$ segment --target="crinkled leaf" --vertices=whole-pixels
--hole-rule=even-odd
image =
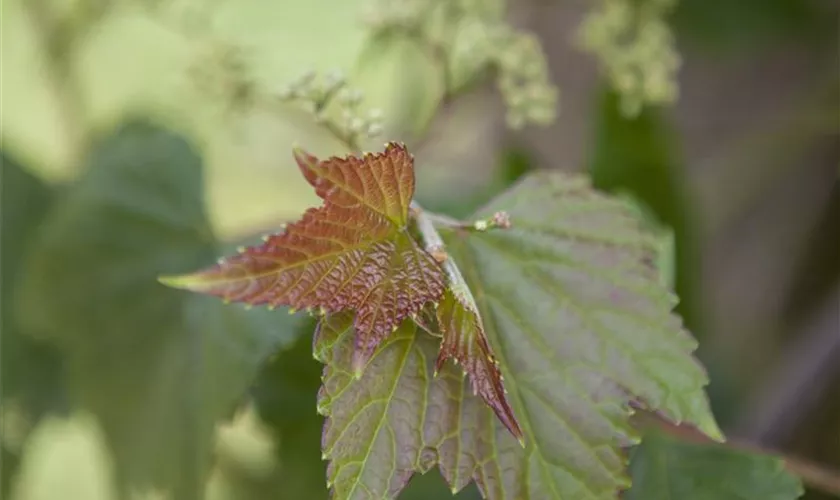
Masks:
[[[704,444],[685,442],[657,431],[652,431],[645,434],[642,444],[633,450],[630,470],[633,481],[633,487],[622,496],[626,500],[656,500],[660,499],[701,500],[737,499],[742,500],[795,500],[803,494],[802,484],[798,479],[784,470],[782,460],[776,457],[758,454],[712,444]]]
[[[495,413],[506,428],[519,440],[523,442],[522,430],[514,415],[506,396],[501,373],[496,360],[488,343],[480,315],[474,299],[459,269],[451,258],[442,264],[447,273],[449,286],[437,309],[437,321],[442,334],[442,343],[436,363],[436,371],[439,371],[445,361],[450,358],[460,365],[469,377],[474,395],[479,395]]]
[[[720,437],[703,389],[708,380],[702,368],[690,355],[696,344],[672,313],[674,298],[661,283],[655,266],[656,242],[644,234],[634,210],[624,202],[594,192],[583,178],[543,172],[526,178],[475,216],[482,219],[501,209],[509,212],[513,228],[476,234],[461,232],[444,234],[450,258],[458,264],[479,308],[488,340],[499,360],[515,415],[522,426],[527,446],[523,449],[450,364],[434,379],[435,339],[406,325],[379,347],[360,381],[350,378],[350,322],[345,318],[328,318],[316,339],[315,350],[326,365],[319,409],[328,416],[322,447],[330,462],[328,476],[337,498],[383,498],[396,494],[415,471],[426,471],[436,463],[455,491],[473,479],[487,499],[614,499],[617,491],[629,486],[624,448],[639,442],[629,418],[631,401],[655,409],[674,422],[690,421],[712,437]]]
[[[124,487],[153,485],[170,491],[173,498],[197,498],[203,486],[216,421],[230,413],[247,389],[261,362],[291,336],[292,330],[285,328],[289,315],[272,315],[266,311],[245,312],[212,299],[166,288],[155,281],[160,272],[175,272],[209,264],[218,251],[203,208],[201,160],[184,140],[168,132],[143,123],[133,123],[120,128],[92,151],[87,170],[57,203],[35,240],[24,272],[17,304],[25,327],[62,348],[74,397],[99,418],[114,454],[118,475]]]
[[[363,157],[332,158],[321,161],[299,150],[294,154],[302,173],[325,203],[321,207],[309,209],[300,220],[287,226],[283,233],[269,237],[263,245],[246,248],[240,254],[221,260],[217,265],[192,275],[163,279],[170,285],[250,304],[287,305],[297,308],[320,308],[327,313],[355,310],[356,344],[354,370],[358,375],[378,344],[400,324],[403,319],[417,312],[428,302],[438,300],[443,292],[443,275],[437,263],[408,234],[408,210],[414,191],[413,158],[401,144],[388,144],[383,153],[367,154]]]

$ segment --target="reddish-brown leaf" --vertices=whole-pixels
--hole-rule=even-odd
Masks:
[[[443,337],[439,354],[436,361],[436,373],[440,370],[445,361],[450,358],[463,367],[464,372],[469,376],[474,395],[479,395],[494,412],[505,427],[524,445],[523,433],[507,398],[501,373],[487,339],[479,312],[471,293],[456,265],[450,260],[443,264],[449,277],[450,285],[437,309],[437,319]]]
[[[161,279],[169,285],[220,297],[224,300],[273,307],[284,305],[297,309],[318,308],[323,314],[354,310],[356,335],[353,368],[358,375],[380,342],[407,317],[416,314],[427,302],[439,300],[444,290],[443,272],[434,259],[417,244],[407,231],[409,206],[414,192],[413,158],[402,145],[390,143],[383,153],[367,154],[363,157],[332,158],[322,161],[300,150],[295,150],[295,158],[304,176],[324,201],[323,206],[307,210],[299,221],[288,225],[283,233],[268,237],[262,245],[243,249],[239,254],[223,259],[216,265],[191,275]]]

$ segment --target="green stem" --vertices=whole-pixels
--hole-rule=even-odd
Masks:
[[[432,214],[424,210],[416,201],[412,201],[410,207],[410,214],[416,223],[417,228],[423,241],[425,250],[440,261],[446,260],[445,253],[445,245],[443,240],[432,221]],[[434,216],[438,218],[444,216]]]
[[[511,225],[509,215],[503,211],[495,212],[492,217],[485,219],[480,219],[473,221],[461,221],[453,218],[446,215],[428,212],[427,216],[434,225],[440,228],[445,229],[472,232],[482,232],[493,229],[508,229]]]

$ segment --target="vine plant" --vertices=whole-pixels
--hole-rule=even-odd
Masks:
[[[630,204],[594,191],[585,178],[546,171],[526,177],[466,222],[426,211],[414,200],[415,160],[403,142],[388,142],[382,151],[363,152],[359,144],[383,131],[377,113],[360,113],[361,96],[336,74],[320,79],[310,72],[273,98],[304,103],[319,123],[348,148],[348,155],[320,159],[297,147],[292,154],[302,174],[324,203],[262,241],[193,274],[161,277],[163,284],[254,306],[289,307],[290,314],[302,309],[319,319],[313,341],[313,356],[325,365],[316,409],[325,417],[321,455],[329,462],[326,483],[335,499],[395,498],[414,475],[438,466],[454,494],[474,480],[485,499],[613,499],[628,488],[627,450],[640,442],[644,427],[630,422],[639,410],[713,441],[724,441],[705,396],[706,374],[691,354],[697,345],[672,311],[676,299],[663,285],[656,267],[658,247]],[[381,6],[374,28],[413,39],[436,63],[441,76],[444,106],[485,75],[494,75],[508,108],[507,120],[511,127],[552,122],[557,96],[536,38],[509,28],[498,11],[484,9],[490,2],[404,1],[390,11]],[[671,2],[652,2],[634,22],[631,2],[606,2],[603,12],[592,15],[583,46],[605,57],[607,72],[625,97],[625,113],[632,115],[646,102],[664,102],[676,95],[670,80],[675,63],[665,25],[655,13]],[[636,55],[616,63],[614,41],[628,29],[658,41],[662,50],[627,50]],[[241,81],[233,94],[252,102],[267,98],[254,86]],[[780,498],[796,496],[797,488],[780,478]],[[473,64],[465,76],[455,74],[464,53]],[[644,61],[651,60],[664,61],[660,72]],[[337,101],[342,117],[329,112]],[[646,494],[668,495],[649,486]]]
[[[246,74],[235,50],[226,50],[198,76],[224,100],[239,105],[303,105],[315,121],[347,147],[347,155],[319,159],[298,146],[290,155],[323,202],[257,245],[242,248],[211,267],[159,278],[166,285],[249,305],[304,310],[318,319],[312,355],[325,366],[316,410],[324,416],[322,455],[328,462],[326,483],[335,499],[394,499],[414,475],[438,467],[454,494],[473,481],[487,499],[736,498],[791,499],[802,493],[800,483],[781,469],[782,461],[725,447],[704,391],[708,376],[692,354],[697,344],[672,311],[676,301],[657,270],[659,246],[630,202],[595,191],[585,177],[547,170],[528,175],[465,221],[426,211],[415,199],[415,164],[413,152],[397,139],[366,153],[364,145],[384,132],[379,111],[361,111],[362,97],[340,76],[308,73],[278,93],[266,92]],[[441,108],[490,76],[505,100],[510,127],[552,122],[558,99],[537,39],[506,24],[503,3],[490,0],[394,0],[379,2],[370,21],[373,29],[414,40],[437,66],[442,84]],[[583,27],[583,46],[601,57],[606,74],[625,98],[625,112],[633,115],[642,105],[674,99],[673,72],[678,63],[663,16],[672,1],[603,0]],[[692,438],[670,446],[657,430]],[[628,468],[630,455],[643,470]],[[717,445],[691,448],[696,440]],[[427,128],[411,141],[421,143]],[[669,484],[668,474],[680,475]]]

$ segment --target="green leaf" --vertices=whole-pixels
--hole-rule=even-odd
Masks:
[[[765,51],[784,43],[804,43],[813,47],[827,41],[826,37],[836,34],[836,23],[829,20],[836,11],[830,11],[818,2],[794,0],[743,0],[736,2],[721,0],[683,0],[677,3],[672,21],[686,50],[701,51],[717,58],[743,58]]]
[[[57,364],[48,349],[36,343],[21,332],[14,315],[15,286],[20,276],[20,268],[33,235],[48,212],[54,196],[52,189],[4,152],[0,151],[0,214],[0,235],[3,239],[3,250],[0,254],[0,296],[0,323],[3,327],[2,344],[2,353],[3,399],[19,396],[26,398],[34,395],[25,390],[33,378],[53,370]]]
[[[353,347],[352,316],[327,316],[316,331],[314,345],[316,357],[326,364],[318,405],[319,411],[326,416],[322,442],[324,456],[329,459],[327,481],[336,499],[367,499],[394,498],[405,486],[415,471],[425,473],[434,466],[440,453],[445,462],[456,469],[454,476],[447,478],[451,484],[463,486],[470,480],[468,469],[474,466],[478,457],[460,456],[457,452],[461,441],[467,441],[465,448],[476,445],[469,437],[481,438],[478,429],[491,425],[495,417],[479,398],[473,395],[459,370],[449,363],[434,378],[434,364],[440,342],[430,335],[416,332],[414,323],[407,321],[392,335],[386,339],[359,379],[355,381],[351,366]],[[515,439],[502,428],[510,447],[520,448]],[[461,463],[464,469],[453,466]]]
[[[662,285],[673,291],[676,284],[676,252],[674,232],[671,228],[662,224],[659,219],[645,203],[637,199],[634,195],[617,189],[613,195],[626,201],[637,211],[638,217],[646,231],[658,240],[657,249],[656,266],[660,273]]]
[[[471,391],[460,371],[447,364],[436,379],[433,374],[438,342],[408,322],[382,344],[358,382],[351,377],[352,330],[349,317],[326,317],[315,337],[315,354],[327,365],[318,407],[327,417],[322,445],[329,464],[327,477],[337,498],[382,498],[396,495],[415,472],[424,472],[437,464],[455,492],[474,479],[485,498],[613,499],[617,490],[629,486],[623,449],[639,441],[629,419],[631,402],[655,409],[674,422],[689,421],[714,438],[721,437],[702,388],[708,383],[703,369],[690,355],[697,345],[671,312],[674,302],[655,266],[657,241],[643,232],[635,210],[625,202],[596,193],[585,179],[556,173],[531,174],[474,216],[479,220],[506,209],[513,228],[472,234],[459,231],[444,234],[450,258],[459,265],[479,308],[489,342],[500,363],[513,408],[525,434],[525,450]]]
[[[748,500],[795,500],[803,494],[802,482],[784,470],[782,460],[776,457],[747,452],[714,444],[698,444],[681,441],[660,432],[652,431],[645,434],[642,444],[633,450],[630,470],[633,480],[633,486],[624,496],[624,500],[725,500],[729,499]]]
[[[50,411],[63,409],[64,397],[61,381],[62,371],[61,361],[56,351],[49,346],[30,337],[20,328],[13,306],[16,285],[21,276],[20,269],[32,236],[49,210],[55,196],[53,189],[38,178],[4,151],[0,151],[0,243],[0,326],[2,344],[0,351],[0,404],[16,404],[24,413],[28,424],[34,426],[43,414]],[[3,439],[1,477],[10,478],[15,471],[18,457],[9,450]],[[0,496],[4,497],[9,494],[8,488],[11,481],[2,481]]]
[[[260,493],[247,495],[238,490],[233,497],[240,500],[251,499],[298,499],[327,500],[329,491],[324,487],[326,465],[321,456],[320,446],[323,421],[315,412],[316,399],[321,382],[323,366],[312,357],[312,340],[302,334],[294,345],[281,353],[264,368],[258,377],[253,393],[260,416],[273,432],[277,443],[276,449],[278,466],[272,477],[249,483],[251,490]],[[414,478],[400,496],[401,500],[424,500],[448,496],[449,490],[439,473],[433,471],[428,474]],[[479,499],[477,489],[473,487],[465,490],[457,497],[463,499]],[[303,323],[304,332],[311,333],[316,323],[308,318]]]
[[[696,217],[687,201],[685,178],[677,149],[677,140],[659,109],[646,107],[636,118],[627,118],[621,111],[620,96],[605,85],[599,96],[599,110],[591,145],[589,170],[595,187],[611,193],[622,193],[633,196],[644,210],[653,215],[651,223],[668,227],[673,231],[675,277],[674,290],[681,299],[677,310],[693,333],[702,339],[700,292],[700,272],[702,264],[699,251]]]
[[[704,354],[703,342],[708,326],[703,304],[703,263],[700,225],[697,212],[690,202],[692,198],[687,188],[684,165],[679,149],[679,142],[662,109],[646,106],[636,118],[627,118],[621,111],[620,96],[604,84],[598,96],[598,111],[591,140],[588,169],[595,187],[614,195],[632,196],[640,210],[649,214],[644,217],[653,230],[661,234],[660,266],[663,277],[679,298],[676,310],[686,326],[701,343],[698,355],[710,371],[712,382],[708,391],[716,416],[721,423],[728,422],[734,415],[738,399],[727,373],[728,369]]]
[[[87,170],[59,202],[41,229],[26,265],[18,309],[27,328],[63,349],[75,398],[99,417],[118,465],[118,474],[124,488],[151,486],[171,489],[174,498],[197,498],[201,495],[215,422],[231,412],[248,387],[260,363],[294,332],[287,327],[288,315],[226,307],[214,299],[168,289],[156,281],[159,274],[181,272],[210,263],[219,252],[206,217],[202,195],[202,163],[194,150],[181,137],[142,122],[129,123],[101,142],[91,153]]]

